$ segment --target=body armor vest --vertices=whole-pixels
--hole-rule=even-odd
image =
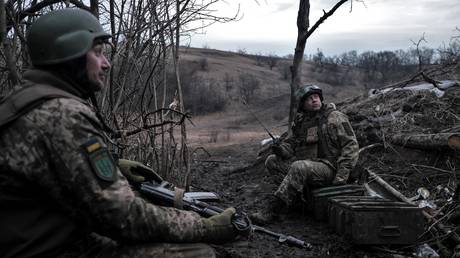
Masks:
[[[327,130],[327,119],[330,113],[337,109],[333,108],[328,108],[319,112],[314,116],[310,117],[306,115],[302,115],[296,122],[293,132],[296,139],[295,150],[297,160],[308,159],[313,159],[311,160],[320,159],[327,160],[335,169],[336,165],[336,162],[329,148],[330,142]]]

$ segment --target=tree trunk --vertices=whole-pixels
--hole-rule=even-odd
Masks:
[[[460,150],[460,133],[439,133],[437,134],[399,134],[391,136],[391,142],[395,144],[400,145],[405,147],[421,149],[436,150],[445,150],[447,149]]]
[[[1,45],[6,37],[6,18],[5,7],[5,3],[3,0],[1,1],[0,2],[0,45]]]
[[[90,5],[91,13],[99,19],[99,0],[90,0]]]
[[[310,0],[300,0],[299,9],[297,18],[297,22],[298,34],[293,63],[291,67],[291,82],[290,89],[291,87],[290,96],[290,108],[288,129],[290,131],[293,119],[294,119],[296,107],[296,98],[295,94],[300,84],[301,80],[301,70],[304,52],[307,38],[306,36],[308,31],[309,26],[309,22]]]
[[[175,46],[174,61],[175,75],[177,84],[177,88],[179,101],[179,110],[183,113],[185,113],[183,94],[182,89],[180,77],[179,64],[179,60],[180,54],[179,56],[180,38],[180,8],[181,0],[176,0],[176,21]],[[189,190],[189,186],[191,182],[191,178],[190,171],[191,173],[190,164],[190,157],[187,144],[187,139],[186,126],[185,122],[181,124],[181,146],[180,150],[181,152],[180,159],[183,163],[185,169],[184,182],[184,186],[187,192]],[[181,168],[181,166],[178,167]]]
[[[334,12],[348,0],[341,0],[336,3],[328,12],[323,11],[323,16],[318,19],[313,26],[309,29],[310,24],[309,22],[310,0],[300,0],[297,22],[298,34],[293,63],[291,67],[291,73],[292,77],[291,82],[291,97],[288,129],[290,132],[291,128],[292,122],[294,118],[296,110],[296,98],[295,94],[301,82],[301,69],[305,47],[307,39],[311,36],[314,32],[326,19],[334,14]]]

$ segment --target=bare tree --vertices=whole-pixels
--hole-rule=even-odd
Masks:
[[[269,54],[271,55],[268,55],[267,59],[267,63],[271,71],[274,67],[276,67],[278,63],[279,57],[274,54]]]
[[[420,46],[422,42],[427,42],[425,38],[425,33],[423,33],[422,37],[416,42],[412,40],[411,41],[416,48],[415,51],[418,61],[418,65],[419,71],[422,71],[423,69],[423,58],[421,52],[421,48]]]
[[[150,165],[157,169],[161,175],[179,185],[183,185],[190,180],[184,178],[188,169],[185,122],[190,116],[185,112],[180,79],[180,37],[191,34],[203,27],[209,26],[216,22],[229,22],[237,17],[217,17],[213,6],[221,0],[110,0],[92,0],[83,2],[79,0],[48,0],[44,1],[30,0],[1,2],[5,5],[0,14],[0,28],[3,36],[0,59],[0,71],[1,95],[21,80],[22,70],[29,65],[24,35],[27,27],[41,15],[51,10],[70,7],[84,9],[96,15],[106,29],[111,31],[113,46],[109,53],[112,65],[108,86],[98,96],[98,102],[104,122],[113,128],[112,147],[123,157],[137,160]],[[173,73],[175,80],[168,79]],[[180,139],[176,140],[177,135],[181,135]]]

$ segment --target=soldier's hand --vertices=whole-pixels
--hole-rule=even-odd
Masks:
[[[276,155],[282,157],[283,157],[283,150],[279,142],[275,143],[273,143],[271,147],[272,152]]]
[[[234,240],[237,236],[242,235],[247,236],[251,230],[250,226],[247,232],[236,229],[232,222],[233,217],[237,211],[233,208],[227,208],[226,210],[219,214],[213,216],[205,220],[205,225],[207,229],[207,235],[203,237],[208,241],[215,243],[223,243],[228,242]]]
[[[123,159],[118,159],[118,165],[123,175],[127,178],[130,183],[135,184],[139,184],[148,180],[153,180],[159,183],[161,183],[163,180],[154,170],[146,166],[139,162]]]

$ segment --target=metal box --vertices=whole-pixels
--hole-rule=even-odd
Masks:
[[[339,207],[338,203],[354,204],[358,203],[381,202],[388,202],[389,200],[374,196],[340,196],[334,197],[329,199],[328,210],[328,223],[330,228],[334,230],[338,234],[344,234],[344,224],[339,222],[344,215],[344,210]]]
[[[380,244],[401,245],[408,245],[416,243],[419,236],[423,233],[424,229],[425,221],[420,208],[416,206],[401,202],[396,202],[383,199],[375,200],[359,200],[345,199],[343,200],[331,200],[330,210],[334,217],[330,222],[337,233],[342,235],[353,244],[364,245],[376,245]]]
[[[360,196],[364,195],[365,189],[362,185],[345,185],[341,186],[338,186],[319,188],[311,191],[311,194],[308,195],[308,203],[311,211],[313,211],[315,219],[327,221],[328,203],[329,198],[340,196]]]

